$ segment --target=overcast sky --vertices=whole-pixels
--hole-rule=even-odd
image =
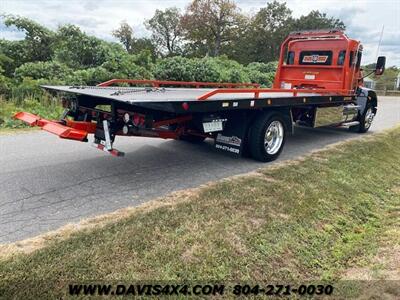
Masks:
[[[156,9],[163,9],[168,7],[175,6],[184,10],[190,1],[180,0],[85,0],[0,0],[0,14],[14,14],[27,17],[53,29],[62,24],[70,23],[80,26],[82,30],[89,34],[108,40],[115,40],[111,35],[111,30],[117,28],[121,20],[125,20],[134,28],[136,36],[141,37],[150,35],[143,25],[143,21],[152,17]],[[287,0],[282,2],[286,2],[296,18],[313,10],[319,10],[331,16],[339,18],[345,22],[348,36],[362,41],[364,46],[363,64],[374,62],[376,58],[378,45],[382,28],[384,26],[383,36],[379,54],[387,56],[387,66],[395,65],[400,66],[400,0]],[[237,0],[236,2],[243,12],[250,14],[255,13],[269,1],[251,0]],[[0,38],[13,39],[21,39],[24,35],[14,29],[7,28],[0,22]]]

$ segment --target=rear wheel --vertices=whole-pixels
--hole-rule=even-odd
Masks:
[[[360,116],[358,121],[361,123],[358,125],[352,126],[348,129],[353,132],[364,133],[368,131],[372,124],[373,119],[375,115],[375,110],[373,106],[369,103],[366,108],[364,113],[361,115]]]
[[[249,142],[248,144],[250,152],[253,158],[259,161],[266,162],[275,160],[280,154],[283,148],[286,138],[286,131],[284,118],[281,114],[274,112],[266,113],[261,115],[255,120],[250,129]]]

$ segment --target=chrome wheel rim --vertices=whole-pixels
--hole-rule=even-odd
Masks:
[[[371,108],[369,108],[366,113],[365,118],[365,128],[369,128],[371,125],[374,117],[374,113],[373,113]]]
[[[264,146],[267,153],[267,154],[272,155],[276,154],[279,150],[283,142],[284,131],[283,124],[279,121],[275,121],[271,122],[266,131],[264,141]]]

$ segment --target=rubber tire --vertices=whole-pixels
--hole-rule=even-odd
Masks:
[[[364,112],[359,118],[358,121],[361,123],[358,125],[350,126],[349,129],[351,132],[362,133],[366,133],[369,129],[371,126],[367,128],[365,126],[365,121],[366,113],[369,108],[373,108],[372,104],[368,102]]]
[[[280,113],[276,112],[267,112],[259,115],[251,126],[250,131],[248,143],[249,149],[252,157],[256,160],[263,162],[267,162],[272,161],[278,158],[284,146],[286,139],[287,134],[287,130],[284,117]],[[278,152],[272,155],[268,154],[265,149],[264,142],[265,134],[266,130],[271,123],[276,120],[281,122],[284,130],[283,139],[282,143]]]
[[[192,135],[183,135],[179,137],[179,139],[190,143],[197,144],[203,142],[206,138],[202,136]]]

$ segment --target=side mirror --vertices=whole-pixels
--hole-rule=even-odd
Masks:
[[[375,71],[375,75],[381,75],[383,74],[385,69],[386,57],[384,56],[379,56],[377,60]]]

